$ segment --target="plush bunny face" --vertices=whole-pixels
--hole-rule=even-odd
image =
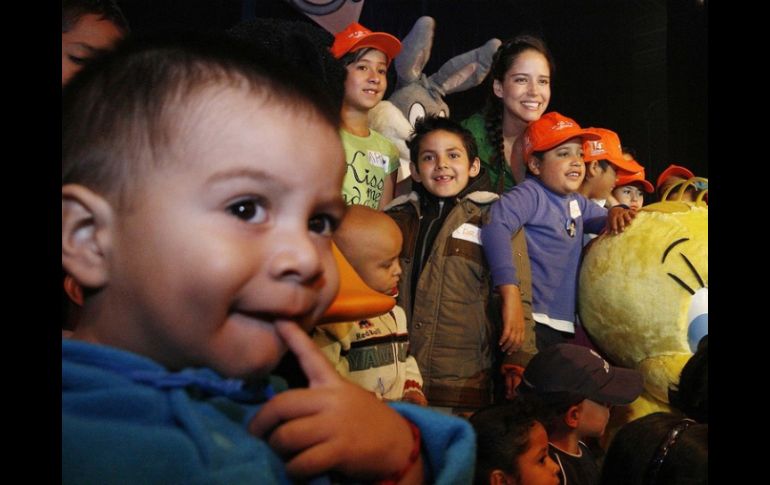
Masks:
[[[489,72],[494,54],[502,42],[493,38],[482,46],[454,57],[448,61],[435,73],[429,76],[422,72],[430,57],[435,27],[435,20],[427,15],[418,19],[412,29],[402,41],[402,50],[394,61],[398,78],[395,92],[385,101],[381,102],[369,112],[369,126],[389,138],[399,149],[401,164],[398,177],[399,182],[409,177],[409,154],[405,142],[410,136],[417,118],[433,114],[449,117],[449,107],[444,100],[444,95],[469,89],[481,83]]]

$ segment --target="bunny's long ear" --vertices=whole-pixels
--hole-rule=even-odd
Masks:
[[[481,83],[489,72],[494,54],[502,43],[499,39],[493,38],[480,47],[454,57],[448,61],[434,74],[428,79],[439,86],[445,94],[467,90]]]
[[[432,17],[424,16],[418,19],[410,31],[402,41],[402,50],[395,60],[395,67],[398,78],[397,86],[402,86],[415,81],[419,78],[423,70],[429,59],[435,30],[435,21]]]

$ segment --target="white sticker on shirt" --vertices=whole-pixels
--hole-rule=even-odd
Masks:
[[[372,151],[368,151],[368,157],[369,163],[373,166],[377,167],[387,172],[389,165],[389,157],[378,152]]]
[[[479,245],[483,245],[480,238],[481,232],[481,227],[468,223],[464,223],[459,227],[452,233],[452,237],[460,239],[474,243]]]
[[[575,219],[581,216],[581,212],[579,206],[578,201],[573,199],[569,203],[570,218]]]

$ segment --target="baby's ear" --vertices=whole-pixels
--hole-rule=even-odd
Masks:
[[[114,219],[112,206],[101,196],[81,185],[69,184],[62,186],[62,264],[67,272],[81,285],[88,288],[98,288],[106,285],[108,272],[105,257],[111,243],[111,224]]]

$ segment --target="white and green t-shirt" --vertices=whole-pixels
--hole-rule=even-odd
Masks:
[[[342,194],[346,205],[364,205],[377,210],[382,196],[385,179],[399,167],[399,154],[395,145],[388,139],[371,128],[368,137],[358,137],[342,129],[340,133],[345,152],[346,164],[346,171],[343,183]]]

